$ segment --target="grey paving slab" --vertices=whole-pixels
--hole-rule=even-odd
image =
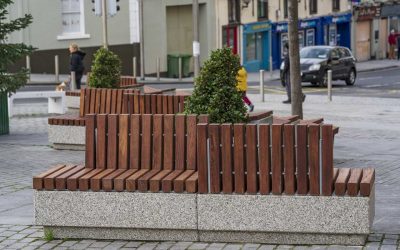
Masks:
[[[201,250],[205,249],[210,245],[207,243],[195,243],[191,245],[188,249],[193,250]]]
[[[276,245],[263,245],[257,250],[272,250],[276,248]]]

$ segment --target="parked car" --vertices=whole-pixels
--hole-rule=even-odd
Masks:
[[[322,87],[326,87],[328,82],[327,71],[332,69],[332,80],[344,80],[347,85],[354,85],[356,81],[357,73],[355,62],[356,60],[349,49],[345,47],[333,46],[309,46],[301,49],[300,54],[300,65],[302,82],[309,82],[314,85],[318,85]],[[280,68],[281,74],[281,81],[284,86],[285,83],[285,77],[283,73],[284,63],[283,61]]]

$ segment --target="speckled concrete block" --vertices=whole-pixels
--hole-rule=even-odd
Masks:
[[[35,219],[36,225],[51,226],[82,227],[123,228],[146,229],[164,229],[197,230],[196,205],[196,195],[192,194],[182,194],[123,192],[106,192],[52,191],[35,191],[34,196]]]
[[[235,232],[239,231],[250,232],[269,232],[274,233],[278,232],[291,233],[352,234],[360,235],[369,234],[373,218],[374,204],[374,194],[369,197],[306,196],[244,195],[216,195],[209,194],[198,196],[198,216],[199,230],[204,231],[230,231]]]
[[[44,229],[50,229],[53,233],[54,237],[58,239],[63,239],[67,238],[72,239],[100,239],[123,240],[150,241],[198,241],[198,235],[197,230],[177,230],[167,229],[169,230],[161,229],[145,229],[123,228],[105,228],[93,227],[95,228],[87,227],[63,227],[45,226]]]
[[[80,107],[80,96],[66,96],[66,105],[68,109],[79,109]]]
[[[84,150],[85,144],[85,126],[72,126],[52,125],[48,125],[48,131],[49,143],[58,149],[67,149],[80,150]]]

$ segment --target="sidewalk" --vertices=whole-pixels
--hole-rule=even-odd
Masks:
[[[374,71],[379,70],[391,68],[400,67],[400,61],[396,60],[386,60],[374,60],[363,62],[357,62],[357,68],[358,72]],[[48,84],[53,85],[57,83],[58,84],[68,79],[68,75],[60,75],[60,81],[58,82],[55,81],[55,74],[31,74],[31,81],[27,84]],[[161,78],[158,81],[156,77],[145,77],[145,80],[140,80],[138,76],[138,82],[148,84],[170,84],[175,83],[179,84],[186,83],[193,83],[193,77],[184,78],[180,81],[176,78]],[[274,70],[271,75],[270,71],[265,71],[264,78],[265,81],[277,80],[280,77],[279,70]],[[259,82],[259,72],[248,72],[248,82]],[[82,81],[86,83],[86,76],[83,76]]]

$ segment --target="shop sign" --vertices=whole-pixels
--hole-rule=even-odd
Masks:
[[[310,20],[312,21],[300,21],[299,24],[299,28],[301,29],[305,29],[315,27],[317,24],[318,23],[314,20]],[[288,30],[288,24],[286,23],[282,24],[278,24],[276,27],[277,32],[287,32]]]
[[[244,32],[248,33],[251,32],[257,32],[266,31],[271,29],[271,24],[268,22],[261,22],[259,23],[244,25]]]
[[[366,6],[364,7],[358,7],[355,9],[355,13],[357,18],[357,21],[360,21],[371,20],[377,17],[380,17],[381,13],[381,7],[377,6]]]

